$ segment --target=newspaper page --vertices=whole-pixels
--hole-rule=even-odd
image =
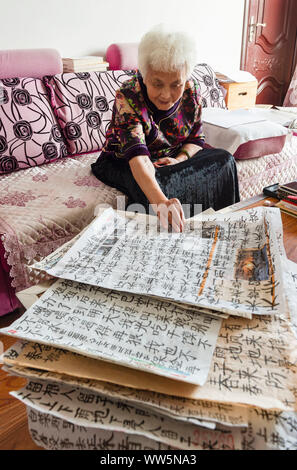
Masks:
[[[154,296],[181,303],[208,308],[233,315],[251,318],[253,314],[277,314],[283,312],[284,304],[280,260],[276,230],[280,225],[280,210],[261,207],[238,213],[207,215],[198,220],[183,233],[156,233],[152,224],[144,225],[132,219],[128,220],[121,217],[112,209],[108,209],[92,224],[54,267],[46,270],[48,274],[96,286],[143,295]]]
[[[185,309],[177,305],[153,298],[104,289],[68,280],[58,279],[21,317],[8,327],[0,330],[1,333],[24,339],[62,348],[91,357],[113,362],[186,382],[202,385],[206,381],[222,320]]]
[[[107,429],[115,431],[124,431],[130,434],[140,434],[148,438],[159,441],[165,444],[187,450],[203,449],[209,437],[211,435],[216,449],[235,449],[236,444],[230,430],[219,431],[201,428],[194,424],[175,419],[138,407],[112,399],[108,397],[103,397],[93,392],[77,387],[40,380],[30,381],[21,389],[15,392],[10,392],[11,395],[38,411],[47,413],[79,425],[94,428]]]

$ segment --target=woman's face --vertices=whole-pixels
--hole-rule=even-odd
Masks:
[[[186,81],[185,67],[182,69],[177,71],[165,72],[156,71],[149,67],[146,75],[143,81],[146,85],[148,96],[154,105],[160,110],[165,111],[171,108],[181,97],[183,93]]]

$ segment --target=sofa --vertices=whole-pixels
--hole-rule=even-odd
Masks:
[[[20,306],[16,293],[37,283],[30,266],[74,237],[92,220],[98,207],[104,205],[117,208],[117,198],[123,194],[99,181],[92,175],[90,165],[98,158],[111,117],[115,91],[134,71],[121,69],[104,72],[63,73],[61,57],[57,51],[49,50],[25,51],[0,51],[0,315],[7,314]],[[260,193],[263,187],[274,182],[284,183],[297,178],[297,137],[291,135],[280,152],[264,155],[254,158],[236,160],[237,166],[241,199],[246,199]],[[225,108],[224,96],[214,72],[208,64],[197,64],[192,77],[199,83],[204,107]],[[40,274],[40,282],[44,275]]]

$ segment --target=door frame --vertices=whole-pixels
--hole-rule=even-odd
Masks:
[[[240,68],[241,70],[245,70],[246,59],[247,53],[247,37],[248,33],[249,15],[250,0],[244,0],[243,24],[242,33],[242,38],[241,55]]]

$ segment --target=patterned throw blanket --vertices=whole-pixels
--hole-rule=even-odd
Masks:
[[[91,154],[85,154],[78,157],[64,159],[55,163],[29,169],[2,176],[0,188],[0,228],[1,240],[5,250],[8,265],[11,266],[10,274],[12,278],[12,285],[17,292],[33,285],[30,276],[30,265],[41,258],[49,254],[79,233],[94,217],[96,207],[102,203],[116,208],[116,197],[123,194],[103,184],[92,175],[90,165],[98,158],[99,152]]]

